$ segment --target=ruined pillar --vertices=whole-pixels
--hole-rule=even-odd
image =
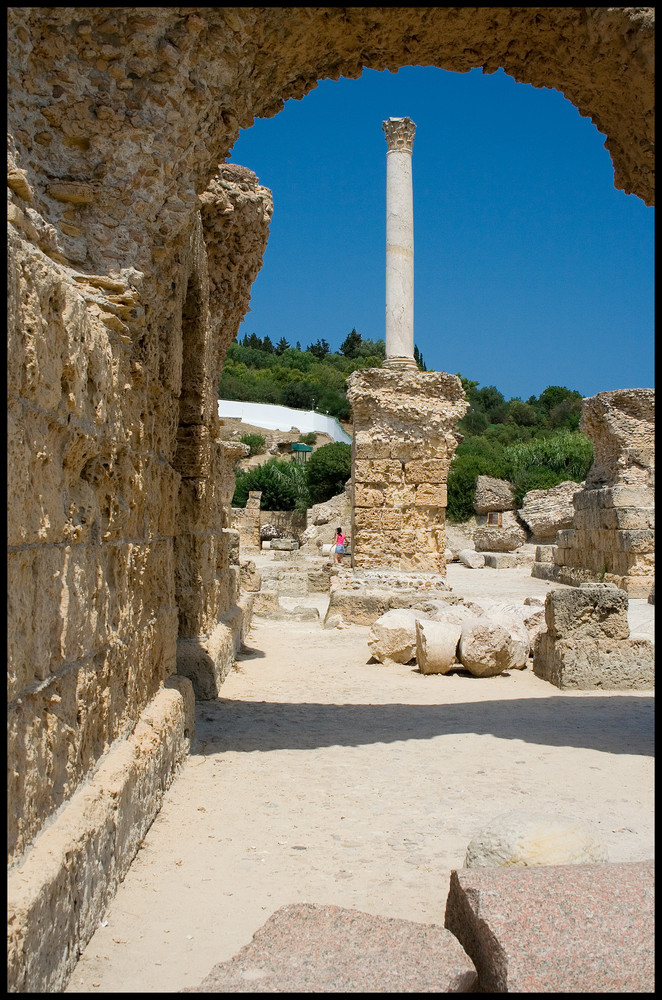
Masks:
[[[460,378],[443,372],[421,372],[414,361],[412,148],[416,126],[410,118],[390,118],[382,124],[387,139],[386,359],[382,368],[355,371],[348,380],[348,398],[352,407],[354,431],[352,453],[352,565],[355,570],[384,568],[405,572],[446,574],[445,512],[447,503],[446,485],[449,466],[457,444],[456,425],[468,408]]]
[[[653,589],[655,556],[654,527],[655,509],[654,492],[655,462],[654,458],[655,394],[654,389],[625,389],[599,393],[583,400],[580,428],[592,441],[594,448],[594,462],[587,476],[585,486],[573,496],[574,516],[572,528],[558,531],[552,551],[553,563],[536,561],[532,568],[532,576],[569,585],[596,582],[610,583],[627,592],[630,598],[647,598]]]
[[[352,453],[352,564],[356,569],[381,567],[406,572],[446,574],[445,510],[447,503],[446,485],[449,466],[457,445],[456,426],[468,407],[460,379],[448,373],[386,369],[356,370],[348,380],[348,395],[353,411],[354,431]]]
[[[386,356],[385,367],[417,369],[414,357],[414,245],[412,177],[412,154],[416,125],[409,117],[401,118],[390,118],[382,124],[387,143],[386,218],[386,289],[385,334]]]

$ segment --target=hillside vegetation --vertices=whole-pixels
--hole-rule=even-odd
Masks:
[[[452,462],[448,479],[448,519],[461,522],[472,516],[476,478],[482,474],[511,481],[518,505],[528,490],[550,488],[565,480],[583,481],[594,459],[591,441],[579,431],[582,396],[578,391],[559,386],[549,386],[537,397],[506,399],[495,386],[483,386],[460,375],[470,407],[458,428],[463,437]],[[252,334],[229,346],[219,386],[219,398],[278,404],[328,413],[346,421],[351,417],[346,394],[346,380],[355,369],[380,367],[385,357],[384,340],[364,340],[354,328],[337,351],[332,353],[326,340],[319,340],[302,350],[299,342],[292,348],[284,338],[277,344]],[[273,459],[256,468],[237,475],[233,506],[244,506],[249,490],[263,490],[262,509],[300,510],[340,493],[351,472],[350,447],[328,444],[317,450],[306,465]],[[419,350],[414,351],[420,369],[427,370]]]

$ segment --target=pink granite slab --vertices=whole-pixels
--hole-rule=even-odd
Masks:
[[[323,993],[360,992],[387,993],[430,992],[473,992],[477,979],[475,968],[453,935],[439,925],[427,925],[399,919],[374,916],[360,911],[305,903],[284,906],[275,912],[232,960],[216,965],[199,986],[186,988],[180,992],[318,992]]]
[[[445,922],[476,964],[481,992],[654,992],[654,862],[631,863],[467,869],[452,872]]]

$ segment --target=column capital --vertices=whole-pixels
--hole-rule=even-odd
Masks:
[[[395,151],[405,151],[411,153],[413,152],[413,145],[416,128],[415,124],[409,117],[399,118],[392,117],[382,123],[382,127],[386,137],[388,152]]]

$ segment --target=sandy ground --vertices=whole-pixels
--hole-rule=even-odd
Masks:
[[[197,703],[196,742],[122,885],[80,961],[65,992],[172,992],[200,983],[215,963],[231,958],[278,907],[295,901],[333,904],[442,926],[451,869],[462,867],[468,842],[489,820],[507,810],[543,811],[592,823],[614,862],[653,858],[653,692],[561,692],[527,670],[482,680],[459,674],[424,676],[411,666],[368,663],[367,627],[325,630],[317,623],[273,622],[255,618],[246,649],[216,702]],[[448,567],[449,584],[465,597],[522,600],[527,594],[546,594],[550,584],[530,577],[528,570],[469,570],[454,564]],[[650,624],[654,609],[642,601],[631,601],[631,627]]]

